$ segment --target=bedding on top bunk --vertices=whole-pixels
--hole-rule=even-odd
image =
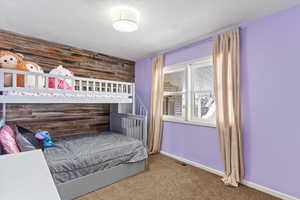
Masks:
[[[94,93],[68,93],[68,91],[64,92],[66,93],[50,92],[34,92],[16,91],[5,91],[4,93],[3,91],[3,95],[10,96],[25,96],[44,97],[68,97],[91,98],[112,98],[110,97],[119,98],[128,98],[128,96],[124,95],[113,94],[113,95],[98,94]]]
[[[56,184],[58,184],[97,172],[97,171],[106,169],[123,164],[131,163],[141,161],[147,158],[147,152],[141,141],[118,133],[108,132],[101,132],[103,133],[91,134],[82,134],[78,135],[61,137],[54,140],[55,147],[47,148],[45,149],[44,154],[53,177]]]

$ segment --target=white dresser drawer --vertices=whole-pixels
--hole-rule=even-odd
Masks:
[[[24,152],[20,153],[5,155],[0,155],[0,199],[3,200],[60,200],[60,198],[53,180],[45,159],[43,154],[41,150],[36,150],[34,151]]]

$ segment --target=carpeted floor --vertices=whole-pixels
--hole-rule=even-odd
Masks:
[[[159,154],[152,156],[149,160],[149,169],[145,172],[126,179],[86,195],[76,200],[278,200],[278,199],[250,188],[243,186],[237,188],[233,188],[224,186],[219,177],[215,175],[194,167],[187,165],[185,166],[172,159]]]

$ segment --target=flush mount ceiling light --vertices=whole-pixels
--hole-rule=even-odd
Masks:
[[[117,7],[112,9],[111,11],[113,27],[118,31],[121,32],[133,32],[137,30],[138,29],[139,13],[134,9],[129,7],[121,6],[122,7]]]

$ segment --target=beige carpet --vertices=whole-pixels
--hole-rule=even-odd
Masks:
[[[185,166],[170,158],[159,154],[152,156],[149,160],[149,169],[145,172],[123,180],[77,199],[78,200],[278,200],[278,199],[268,195],[244,186],[240,186],[239,188],[233,188],[224,186],[219,177],[215,175],[194,167],[187,165]]]

